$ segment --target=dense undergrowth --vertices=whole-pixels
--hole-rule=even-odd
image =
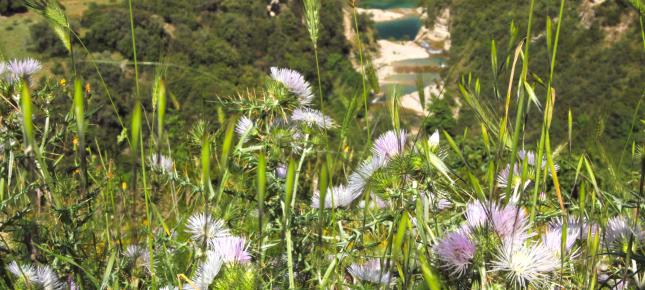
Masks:
[[[0,289],[376,289],[380,288],[409,289],[636,289],[645,287],[645,232],[642,225],[644,157],[642,139],[626,145],[624,171],[598,175],[600,166],[588,153],[572,150],[573,138],[553,138],[551,128],[572,132],[575,117],[562,124],[554,119],[559,108],[554,90],[559,89],[557,59],[563,22],[552,22],[554,34],[545,38],[550,68],[545,72],[532,69],[533,47],[541,44],[516,40],[508,52],[509,80],[500,90],[500,106],[489,106],[480,98],[482,88],[492,86],[466,74],[455,84],[465,105],[472,109],[480,126],[476,132],[453,135],[439,127],[428,132],[403,127],[397,97],[387,100],[387,120],[376,126],[368,99],[372,87],[366,77],[359,77],[355,95],[344,110],[329,116],[321,74],[333,74],[317,61],[321,38],[320,16],[326,14],[317,0],[304,0],[302,18],[314,59],[310,59],[311,79],[290,68],[271,67],[255,79],[252,89],[238,88],[235,94],[218,97],[216,102],[191,104],[214,118],[195,117],[181,139],[170,139],[168,120],[172,118],[169,75],[162,65],[150,76],[150,87],[140,86],[137,48],[144,47],[134,29],[137,10],[127,6],[134,71],[131,103],[113,104],[107,81],[93,87],[83,81],[91,76],[76,72],[63,79],[32,77],[43,65],[32,59],[7,60],[0,65],[0,89],[2,116],[0,120]],[[66,16],[54,1],[27,2],[46,18],[73,64],[75,52],[85,48],[72,34]],[[123,144],[120,152],[94,134],[101,125],[93,117],[110,113],[117,121],[113,142]],[[87,102],[99,90],[107,99],[107,106],[93,107]],[[357,62],[364,76],[368,61],[358,40]],[[644,119],[636,114],[632,126],[642,132]],[[529,139],[524,132],[527,127],[537,128],[540,134]],[[498,66],[497,53],[492,53],[493,68]],[[532,28],[530,19],[526,28],[529,35]]]

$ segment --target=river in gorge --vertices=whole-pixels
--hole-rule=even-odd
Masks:
[[[364,13],[371,14],[375,24],[376,33],[380,49],[379,54],[373,60],[382,90],[388,96],[395,94],[403,97],[401,106],[410,109],[420,115],[425,114],[419,103],[417,89],[417,80],[420,75],[428,91],[433,92],[430,86],[440,82],[440,73],[446,66],[446,52],[443,41],[431,36],[433,32],[423,27],[424,18],[424,12],[419,6],[419,0],[362,0],[360,6]]]

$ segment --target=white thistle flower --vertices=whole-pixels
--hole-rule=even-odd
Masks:
[[[372,259],[361,265],[354,263],[347,269],[350,274],[356,278],[365,281],[378,284],[389,284],[393,282],[390,272],[382,268],[379,259]]]
[[[283,68],[271,67],[270,69],[272,78],[286,86],[289,91],[298,97],[298,101],[302,107],[310,105],[314,98],[310,84],[306,81],[304,77],[298,72],[290,69]]]
[[[37,273],[36,269],[33,265],[27,264],[20,265],[15,261],[11,261],[7,267],[7,270],[15,276],[19,278],[23,278],[31,283],[38,283]]]
[[[16,261],[12,261],[7,267],[8,271],[14,275],[19,278],[23,278],[30,283],[41,287],[45,290],[56,290],[63,289],[63,283],[59,279],[56,273],[47,265],[33,267],[35,266],[27,264],[19,265]]]
[[[174,164],[173,160],[169,157],[162,154],[158,157],[157,154],[153,154],[148,157],[148,161],[151,167],[154,169],[161,171],[165,173],[172,173],[174,169]]]
[[[195,213],[188,219],[186,231],[190,234],[193,241],[199,244],[206,242],[208,246],[212,246],[216,239],[229,236],[229,230],[225,228],[224,221],[215,219],[209,213]]]
[[[323,208],[331,208],[346,207],[350,205],[350,204],[361,194],[351,190],[347,187],[343,185],[340,185],[327,189],[326,193]],[[320,208],[320,191],[315,191],[311,199],[311,208]]]
[[[44,290],[56,290],[63,289],[64,285],[59,279],[56,273],[49,266],[45,265],[46,266],[38,266],[36,270],[37,280],[38,278],[38,283],[42,286]]]
[[[237,133],[240,138],[242,138],[250,133],[254,126],[253,121],[252,123],[251,119],[246,116],[242,116],[238,121],[235,128],[235,132]]]
[[[206,255],[206,259],[197,269],[194,275],[191,279],[199,289],[208,289],[219,272],[223,263],[223,262],[218,254],[212,251],[207,251]],[[192,285],[188,284],[184,286],[184,290],[197,290]]]
[[[178,288],[174,286],[170,285],[166,285],[168,286],[165,286],[159,289],[160,290],[178,290]]]
[[[386,165],[386,160],[378,156],[374,156],[370,159],[362,162],[356,171],[351,174],[348,178],[348,188],[353,192],[355,192],[360,195],[370,180],[373,174],[379,169]]]
[[[293,111],[291,118],[292,121],[301,122],[306,124],[312,127],[317,127],[321,129],[330,129],[335,127],[335,123],[330,117],[325,115],[321,112],[317,110],[308,108],[300,108]]]
[[[509,282],[521,288],[525,288],[529,287],[540,288],[550,283],[549,274],[559,268],[559,262],[552,252],[542,244],[538,243],[526,245],[512,241],[504,241],[499,248],[492,263],[491,270],[504,273]]]

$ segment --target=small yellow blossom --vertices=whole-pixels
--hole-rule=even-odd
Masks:
[[[124,182],[126,181],[122,182],[121,186],[123,191],[127,190],[128,187],[126,182]]]
[[[66,80],[65,79],[61,79],[59,82],[59,85],[62,86],[66,86]]]

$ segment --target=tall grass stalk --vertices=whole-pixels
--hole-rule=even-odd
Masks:
[[[360,32],[358,22],[358,14],[356,4],[352,5],[352,14],[354,22],[354,26],[356,34],[356,40],[359,52],[359,58],[361,69],[362,91],[362,97],[364,108],[365,127],[367,133],[366,137],[367,143],[366,148],[369,148],[371,145],[371,137],[369,121],[369,117],[367,97],[368,95],[366,80],[367,76],[365,69],[363,48],[362,41],[360,37]]]
[[[87,165],[85,147],[85,125],[84,106],[83,91],[80,79],[76,79],[74,83],[74,111],[77,123],[77,133],[79,141],[79,145],[78,150],[79,150],[80,166],[80,175],[81,193],[83,196],[87,194],[86,188],[87,186]]]

